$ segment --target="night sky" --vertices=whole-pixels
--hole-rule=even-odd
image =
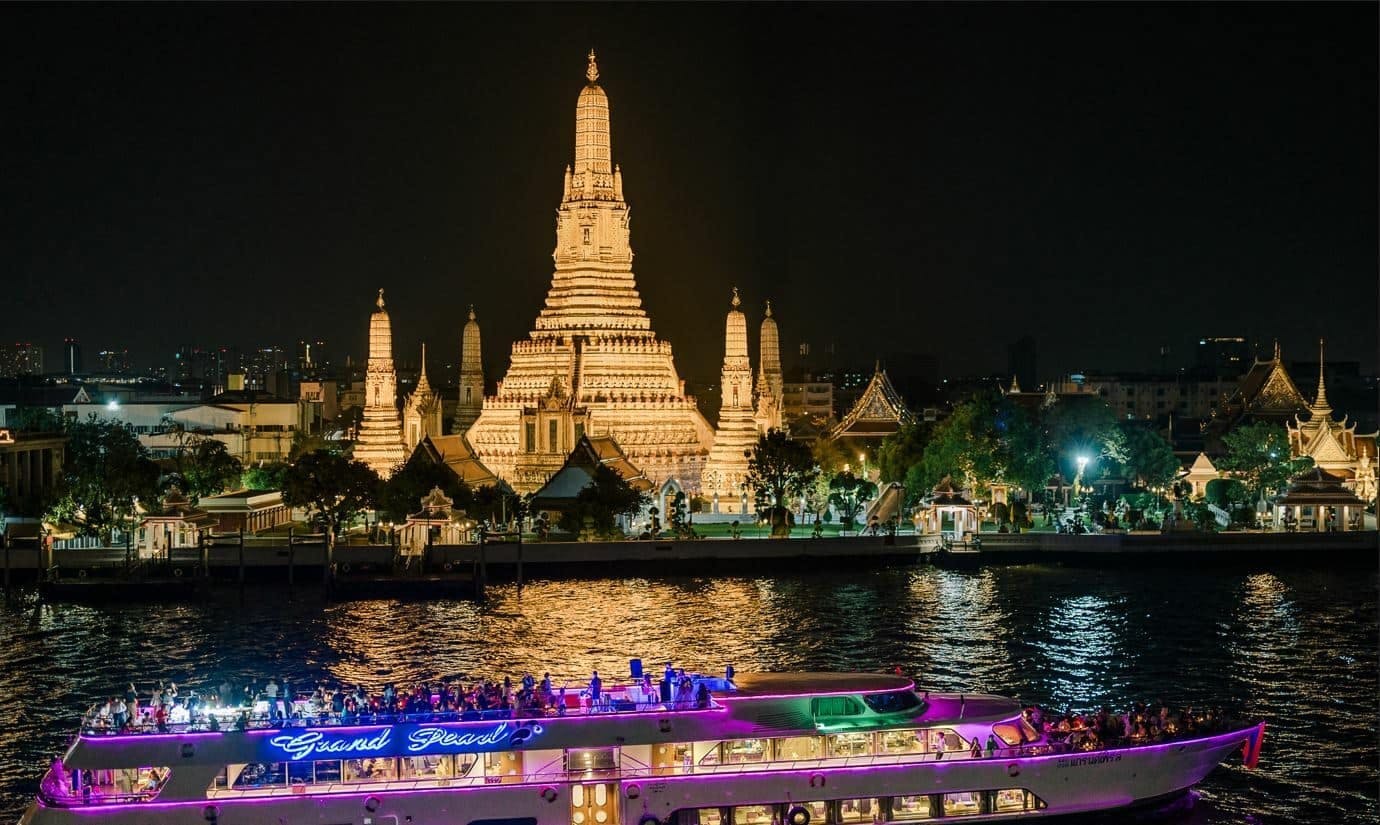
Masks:
[[[989,3],[928,6],[232,5],[0,6],[2,288],[4,339],[43,343],[56,370],[63,336],[78,336],[87,350],[128,346],[137,363],[168,363],[176,345],[285,345],[310,336],[362,358],[375,289],[386,287],[400,360],[427,339],[434,364],[456,361],[465,306],[478,305],[490,381],[506,367],[509,342],[529,331],[551,277],[554,222],[588,50],[595,47],[612,110],[613,158],[623,169],[638,280],[656,332],[674,345],[681,375],[700,382],[716,377],[731,286],[741,287],[754,331],[764,298],[773,298],[788,355],[805,339],[818,354],[834,343],[841,363],[932,352],[945,375],[1006,371],[1006,345],[1026,332],[1037,338],[1042,376],[1082,369],[1134,369],[1189,362],[1198,335],[1279,336],[1290,359],[1308,359],[1319,334],[1330,338],[1329,356],[1376,368],[1377,310],[1377,4],[1021,6]]]

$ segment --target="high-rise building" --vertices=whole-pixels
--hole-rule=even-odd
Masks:
[[[45,372],[44,359],[44,349],[41,345],[37,345],[27,342],[17,342],[0,348],[0,377],[13,377],[23,375],[40,375]]]
[[[1195,364],[1199,369],[1224,378],[1233,378],[1245,374],[1251,367],[1255,360],[1246,337],[1201,337],[1197,343]]]
[[[377,300],[377,310],[370,316],[369,353],[365,383],[365,398],[363,418],[354,449],[354,458],[365,463],[382,478],[387,478],[404,463],[406,456],[397,401],[397,379],[392,353],[391,319],[385,308],[383,292],[380,288]]]
[[[574,166],[566,168],[556,227],[555,270],[546,300],[528,340],[513,343],[508,370],[467,435],[482,462],[520,493],[537,489],[560,468],[581,434],[610,435],[624,448],[627,458],[655,482],[678,479],[688,493],[696,493],[713,432],[677,373],[670,343],[658,340],[640,298],[632,268],[628,206],[624,199],[622,172],[611,160],[609,99],[597,81],[600,74],[591,51],[584,86],[577,99]]]
[[[79,341],[75,338],[66,338],[64,341],[64,371],[69,375],[76,375],[83,372],[82,357],[82,353]]]
[[[243,365],[249,389],[271,391],[276,391],[277,374],[287,368],[287,357],[282,348],[275,346],[266,346],[254,350],[245,361]]]
[[[296,368],[300,375],[319,375],[329,370],[329,361],[326,351],[325,341],[304,339],[297,341]]]
[[[113,375],[128,375],[132,370],[128,349],[103,349],[96,354],[97,371],[102,374]]]

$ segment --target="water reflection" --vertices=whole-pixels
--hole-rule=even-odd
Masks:
[[[514,586],[492,586],[488,603],[376,601],[326,605],[306,590],[263,589],[243,599],[222,592],[197,605],[110,607],[11,605],[0,619],[0,763],[0,815],[14,815],[32,795],[38,772],[70,736],[76,717],[91,700],[132,680],[171,679],[190,688],[216,684],[226,676],[287,675],[298,685],[321,677],[371,685],[450,677],[470,680],[549,671],[555,683],[581,687],[595,668],[607,679],[626,676],[630,657],[717,673],[730,662],[739,670],[906,670],[926,688],[1005,693],[1056,707],[1090,708],[1163,698],[1174,704],[1241,704],[1271,721],[1260,772],[1225,769],[1212,774],[1190,821],[1361,821],[1376,808],[1375,719],[1380,718],[1380,678],[1377,674],[1377,575],[1373,572],[1186,573],[1179,570],[1090,571],[1028,565],[966,572],[919,568],[741,577],[641,578],[529,582],[520,595]]]

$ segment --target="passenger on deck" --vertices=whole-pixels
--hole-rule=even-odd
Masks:
[[[982,758],[982,748],[981,743],[978,737],[974,735],[970,750],[970,757],[975,759]]]
[[[708,708],[710,704],[710,694],[706,684],[701,682],[698,687],[695,698],[695,704],[697,708]]]
[[[592,706],[597,705],[599,701],[602,682],[596,669],[593,673],[589,685],[589,693]]]

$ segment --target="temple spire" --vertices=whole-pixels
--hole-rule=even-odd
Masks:
[[[731,304],[734,309],[738,308],[741,304],[738,288],[735,286],[733,289],[733,295],[732,299]]]
[[[586,72],[587,80],[592,84],[598,80],[599,74],[596,61],[596,53],[592,48],[588,55],[588,66]]]
[[[417,394],[426,393],[431,393],[427,372],[426,361],[426,343],[422,341],[421,348],[421,363],[420,374],[416,388]]]
[[[1317,392],[1312,408],[1315,413],[1330,413],[1331,409],[1327,400],[1325,382],[1325,339],[1319,338],[1319,372]]]
[[[385,308],[384,295],[384,288],[379,288],[378,295],[376,303],[377,307],[381,310]]]

